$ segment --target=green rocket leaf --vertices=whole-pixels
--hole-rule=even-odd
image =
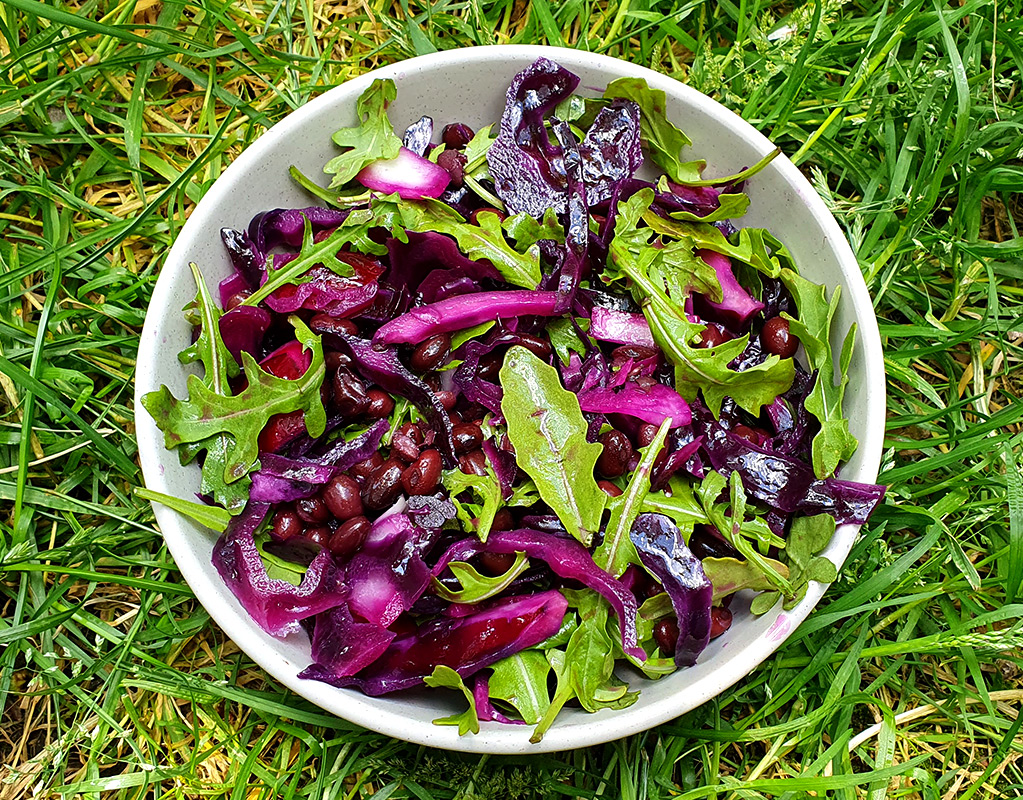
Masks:
[[[396,96],[396,87],[394,81],[376,79],[362,94],[357,103],[357,112],[360,122],[354,127],[341,129],[333,134],[333,142],[345,150],[324,166],[325,173],[334,175],[329,188],[340,187],[352,180],[359,171],[372,162],[382,159],[392,159],[398,156],[402,140],[395,134],[386,112],[387,106]]]
[[[594,467],[603,447],[586,441],[587,426],[576,395],[562,387],[557,371],[522,346],[509,348],[499,374],[504,393],[501,408],[507,423],[509,438],[515,450],[518,464],[532,478],[541,497],[554,511],[572,536],[588,547],[599,527],[607,496],[599,487],[594,476]]]

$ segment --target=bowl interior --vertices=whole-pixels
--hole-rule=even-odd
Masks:
[[[294,184],[287,172],[292,165],[326,184],[321,167],[337,152],[329,138],[336,129],[356,123],[355,101],[374,77],[394,78],[399,92],[388,113],[397,131],[426,114],[439,126],[460,120],[475,128],[500,119],[506,87],[516,72],[544,54],[581,76],[580,91],[599,95],[606,83],[624,75],[640,76],[667,93],[669,116],[692,138],[692,153],[708,162],[706,176],[728,175],[757,161],[773,147],[762,135],[719,104],[671,79],[626,62],[573,50],[535,47],[487,47],[445,52],[404,62],[367,74],[327,93],[290,115],[246,150],[207,193],[182,230],[161,273],[146,320],[138,358],[136,405],[140,457],[147,486],[161,492],[191,499],[198,486],[198,467],[181,467],[175,454],[164,449],[162,435],[137,399],[165,383],[177,397],[184,397],[187,371],[175,357],[190,342],[190,330],[180,310],[195,297],[188,261],[198,263],[211,290],[232,269],[219,237],[221,227],[245,228],[253,215],[270,208],[313,205],[316,201]],[[480,735],[459,737],[455,728],[433,726],[432,720],[453,712],[446,699],[420,692],[379,699],[295,677],[310,661],[309,644],[302,635],[278,641],[259,630],[222,582],[209,561],[216,535],[158,504],[155,513],[175,560],[200,601],[231,638],[275,678],[318,705],[360,725],[416,743],[465,751],[498,753],[539,752],[587,746],[641,731],[695,708],[747,674],[783,641],[820,599],[824,587],[814,584],[797,608],[753,617],[746,603],[736,602],[732,630],[709,645],[695,666],[655,682],[643,681],[639,701],[627,710],[593,714],[567,709],[539,745],[529,744],[530,727],[483,723]],[[876,321],[858,266],[840,229],[808,182],[786,158],[779,158],[747,184],[752,204],[741,225],[768,227],[788,246],[805,276],[843,289],[837,329],[842,333],[856,322],[859,335],[851,364],[846,409],[861,447],[842,473],[845,479],[873,482],[879,464],[884,406],[884,374]],[[856,536],[856,526],[843,526],[825,553],[840,565]]]

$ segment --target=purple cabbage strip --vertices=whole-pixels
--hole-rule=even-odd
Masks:
[[[308,219],[314,234],[322,230],[337,228],[347,217],[350,210],[338,210],[315,206],[297,209],[274,209],[258,214],[249,222],[248,237],[263,258],[274,247],[286,245],[296,248],[302,245],[306,219]],[[281,263],[275,259],[276,266],[280,267]]]
[[[454,385],[469,402],[479,403],[495,414],[501,415],[501,401],[503,397],[503,390],[499,385],[479,376],[483,358],[490,355],[499,348],[527,343],[521,334],[500,324],[487,335],[484,341],[470,340],[455,351],[452,357],[462,362],[456,369],[453,376]]]
[[[564,161],[567,179],[567,201],[565,256],[562,260],[557,273],[550,277],[558,296],[558,301],[554,309],[555,316],[570,311],[587,262],[587,247],[589,238],[588,221],[587,189],[583,177],[583,166],[581,152],[568,123],[555,119],[553,123],[553,130],[564,151]]]
[[[465,329],[486,322],[526,315],[554,316],[560,297],[554,292],[527,290],[509,290],[485,292],[451,297],[432,304],[413,308],[401,316],[382,325],[374,336],[374,344],[416,344],[437,334]]]
[[[636,626],[637,605],[635,596],[610,574],[596,566],[588,550],[576,540],[563,538],[535,530],[521,529],[513,531],[491,532],[486,543],[471,539],[465,539],[452,545],[435,565],[433,574],[438,576],[451,561],[464,561],[478,553],[487,551],[499,554],[512,554],[523,551],[528,557],[544,561],[560,577],[581,582],[598,593],[608,601],[618,617],[623,647],[626,653],[645,661],[645,653],[638,646]]]
[[[403,146],[419,156],[426,156],[431,143],[434,126],[432,118],[424,115],[419,120],[408,127],[403,135]]]
[[[417,154],[405,147],[401,147],[397,156],[391,159],[379,159],[366,166],[355,176],[355,180],[367,188],[387,194],[396,193],[404,200],[417,200],[427,198],[437,198],[444,192],[451,180],[450,174],[440,166]]]
[[[628,344],[646,347],[655,347],[656,345],[648,324],[644,315],[619,311],[595,305],[590,315],[591,325],[588,333],[595,339],[621,344]]]
[[[635,102],[623,100],[615,100],[598,113],[579,148],[582,162],[582,175],[586,188],[586,203],[591,206],[610,199],[622,182],[631,178],[643,163],[640,135],[640,108]]]
[[[506,102],[498,136],[487,152],[487,159],[497,194],[511,213],[527,213],[540,219],[549,207],[560,213],[566,210],[567,184],[562,148],[551,144],[544,123],[544,116],[574,91],[579,82],[579,77],[543,57],[516,75],[507,91]]]
[[[356,621],[347,605],[342,605],[316,616],[312,636],[312,655],[314,662],[302,673],[301,677],[318,677],[317,672],[337,679],[352,675],[369,666],[379,658],[396,637],[395,633],[376,623]]]
[[[221,281],[218,286],[221,308],[227,310],[229,301],[233,296],[241,292],[247,292],[254,288],[240,272],[235,271]],[[254,285],[258,285],[258,281]]]
[[[503,499],[507,501],[513,495],[513,485],[518,469],[514,453],[498,448],[493,439],[485,439],[481,447],[487,459],[494,471],[499,483]]]
[[[527,724],[522,720],[510,718],[503,714],[495,708],[491,700],[489,690],[489,678],[482,674],[477,674],[472,688],[478,719],[482,721],[492,721],[507,724]]]
[[[668,436],[668,445],[669,453],[666,459],[655,464],[651,477],[651,491],[660,491],[666,486],[670,477],[683,467],[688,465],[687,470],[693,475],[698,468],[702,473],[702,465],[697,454],[703,443],[703,436],[694,437],[691,428],[684,426],[673,430]]]
[[[425,540],[423,533],[405,514],[393,514],[376,521],[361,548],[353,555],[344,567],[344,582],[349,591],[348,605],[352,612],[366,620],[386,628],[413,605],[430,585],[431,572],[422,559],[421,550]]]
[[[302,677],[313,677],[341,686],[356,686],[368,695],[376,696],[421,685],[438,664],[448,666],[466,678],[506,657],[538,644],[559,631],[567,608],[567,600],[556,590],[549,591],[505,599],[473,614],[456,618],[443,617],[424,624],[415,632],[397,637],[378,660],[356,676],[335,679],[328,675],[302,673]]]
[[[212,562],[219,574],[255,622],[270,635],[281,637],[301,630],[300,621],[338,606],[345,601],[347,590],[339,579],[338,571],[328,550],[322,548],[310,564],[299,586],[268,576],[253,536],[267,514],[269,504],[250,502],[242,514],[234,518],[213,549]]]
[[[832,478],[812,482],[797,510],[808,515],[827,514],[833,517],[838,524],[850,523],[857,524],[864,524],[883,499],[887,488],[882,485],[859,483]]]
[[[745,489],[750,495],[779,511],[791,514],[798,511],[809,515],[823,513],[833,516],[838,524],[849,523],[863,524],[884,497],[885,487],[872,484],[862,484],[834,479],[817,480],[811,467],[795,457],[774,452],[757,446],[714,423],[709,423],[704,446],[712,467],[727,478],[733,470],[738,470]]]
[[[309,279],[297,284],[287,284],[274,291],[265,301],[270,308],[279,313],[291,313],[302,308],[326,313],[338,317],[349,317],[357,315],[372,305],[379,289],[377,278],[383,273],[383,265],[370,257],[355,253],[339,253],[338,258],[354,267],[353,277],[343,277],[323,266],[315,266],[307,273]],[[275,268],[280,266],[279,257],[274,256]]]
[[[648,387],[642,387],[634,382],[627,382],[617,393],[610,388],[602,387],[582,388],[578,394],[581,410],[588,412],[610,414],[614,413],[627,415],[658,426],[666,419],[671,419],[671,429],[690,424],[692,417],[688,404],[675,390],[658,383],[654,383]]]
[[[263,308],[252,306],[237,306],[220,317],[218,325],[224,345],[238,363],[241,364],[241,352],[248,352],[258,361],[260,357],[263,338],[272,321],[272,315]]]
[[[726,256],[710,250],[697,250],[696,254],[714,268],[722,290],[722,301],[718,303],[705,299],[705,304],[717,314],[717,318],[729,325],[730,328],[741,329],[745,327],[753,316],[763,310],[764,304],[750,296],[748,292],[738,283],[732,271],[730,259]]]
[[[229,228],[221,228],[221,237],[236,273],[244,278],[248,289],[255,290],[260,284],[265,257],[265,253],[257,248],[255,244],[248,234]],[[223,294],[222,287],[222,305],[226,305],[227,298]]]
[[[674,654],[675,665],[682,667],[693,665],[710,640],[713,587],[704,571],[700,560],[687,548],[683,535],[669,518],[661,514],[643,513],[638,516],[630,532],[630,537],[644,566],[657,578],[667,593],[678,618],[679,635]]]
[[[391,238],[386,241],[391,266],[387,276],[389,284],[398,288],[407,288],[411,292],[420,294],[426,303],[433,303],[456,294],[463,294],[480,290],[479,282],[486,279],[501,280],[500,273],[487,261],[476,261],[466,258],[459,250],[454,240],[447,236],[433,232],[407,232],[408,242],[404,243],[400,239]]]

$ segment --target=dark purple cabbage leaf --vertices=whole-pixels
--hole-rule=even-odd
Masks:
[[[678,619],[679,634],[674,655],[676,665],[681,667],[692,666],[709,641],[710,635],[713,586],[704,571],[700,560],[687,547],[682,533],[668,517],[660,514],[642,513],[637,518],[630,532],[630,537],[644,566],[656,577],[667,593]]]
[[[213,548],[212,562],[219,574],[255,622],[270,635],[281,637],[301,630],[300,621],[336,607],[345,602],[348,591],[328,550],[321,549],[309,565],[299,586],[269,576],[254,539],[254,534],[265,518],[269,508],[268,504],[249,502],[244,511],[233,519]]]
[[[466,678],[506,657],[538,644],[559,631],[567,608],[567,599],[555,589],[544,592],[499,600],[486,608],[458,618],[442,617],[421,625],[416,631],[397,637],[375,662],[355,676],[337,678],[324,670],[303,672],[300,676],[320,679],[338,686],[355,686],[368,695],[376,696],[421,685],[439,664],[449,667]]]
[[[577,541],[534,530],[522,529],[513,531],[491,532],[485,544],[477,539],[466,539],[451,545],[433,568],[433,574],[438,577],[450,561],[464,561],[476,554],[487,551],[499,554],[525,553],[528,557],[544,561],[554,573],[563,578],[576,580],[595,591],[607,600],[618,616],[623,648],[630,655],[645,661],[645,653],[638,646],[636,626],[637,605],[635,596],[610,574],[596,566],[589,551]]]

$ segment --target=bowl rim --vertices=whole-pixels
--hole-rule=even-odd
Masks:
[[[745,659],[731,659],[713,675],[714,691],[696,700],[678,696],[611,712],[599,712],[588,725],[553,726],[538,745],[527,742],[533,727],[481,723],[480,734],[458,737],[456,728],[424,726],[377,704],[377,699],[317,682],[298,679],[294,667],[253,641],[255,623],[221,604],[213,586],[199,577],[210,567],[172,531],[184,521],[178,513],[154,501],[154,513],[175,562],[201,604],[225,633],[273,678],[316,705],[357,725],[417,744],[475,753],[506,754],[562,751],[604,743],[652,728],[702,705],[755,670],[812,611],[828,587],[812,581],[803,599],[794,608],[778,614],[775,624],[784,622],[786,636],[763,636],[745,645]],[[775,147],[769,140],[734,112],[689,86],[650,69],[602,54],[540,45],[493,45],[438,52],[390,64],[363,74],[329,90],[295,110],[256,139],[227,168],[202,197],[167,254],[149,308],[166,312],[173,269],[187,268],[191,219],[202,220],[204,210],[222,202],[235,176],[241,176],[285,138],[299,130],[308,117],[340,96],[352,97],[376,78],[396,78],[411,70],[438,70],[494,62],[526,65],[542,55],[571,68],[603,68],[646,79],[651,86],[678,96],[690,108],[737,132],[764,155]],[[771,163],[784,181],[797,190],[827,239],[846,279],[843,302],[851,304],[866,365],[868,419],[885,418],[885,380],[881,342],[873,307],[857,261],[842,230],[817,192],[789,159],[781,154]],[[150,315],[148,309],[138,352],[135,408],[139,456],[146,485],[159,491],[165,485],[159,459],[164,450],[162,437],[141,405],[141,396],[152,388],[147,370],[160,357],[157,332],[164,314]],[[866,482],[876,481],[882,450],[883,426],[871,426],[861,438],[857,454],[861,468],[843,478]],[[859,526],[841,525],[824,554],[841,567],[854,542]]]

